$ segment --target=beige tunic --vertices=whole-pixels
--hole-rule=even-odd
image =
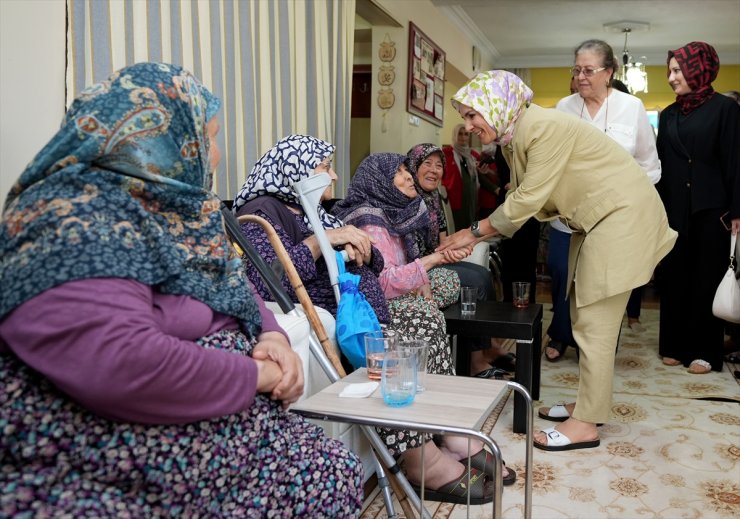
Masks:
[[[575,280],[576,306],[581,307],[630,290],[648,282],[656,265],[673,247],[678,234],[669,228],[664,208],[655,188],[636,161],[619,145],[601,131],[573,116],[532,104],[517,121],[511,145],[504,148],[504,155],[511,169],[511,188],[505,202],[489,218],[490,223],[503,235],[510,236],[532,216],[543,222],[558,218],[573,230],[569,260],[569,280]]]

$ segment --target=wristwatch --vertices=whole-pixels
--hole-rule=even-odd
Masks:
[[[479,229],[479,221],[473,221],[472,225],[471,223],[470,229],[474,237],[478,238],[482,237],[482,234]]]

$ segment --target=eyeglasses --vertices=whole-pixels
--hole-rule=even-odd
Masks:
[[[597,73],[606,69],[606,67],[602,67],[594,69],[592,68],[587,68],[573,67],[571,70],[572,76],[576,78],[582,74],[588,78],[593,76]]]

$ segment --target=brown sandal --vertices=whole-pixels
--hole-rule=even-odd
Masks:
[[[442,486],[436,490],[425,489],[424,496],[425,500],[458,504],[466,504],[468,497],[468,472],[466,471],[462,476]],[[470,470],[470,505],[480,505],[492,502],[494,498],[494,487],[493,482],[487,479],[484,473],[472,468]],[[411,486],[416,493],[421,496],[420,486],[412,483]]]
[[[493,454],[485,449],[481,449],[478,453],[470,457],[470,467],[482,472],[487,475],[489,479],[493,479],[493,473],[494,459]],[[503,485],[506,486],[512,485],[516,480],[517,476],[516,472],[512,469],[506,466],[505,461],[503,464],[507,472],[506,476],[502,478]],[[461,462],[467,468],[467,459],[461,460]]]
[[[676,359],[664,356],[663,358],[662,356],[662,363],[667,366],[677,366],[681,364],[682,362]]]

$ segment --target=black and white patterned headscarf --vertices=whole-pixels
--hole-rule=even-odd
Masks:
[[[252,200],[265,195],[274,197],[288,204],[300,206],[300,202],[292,187],[294,183],[305,179],[314,174],[314,169],[325,159],[333,154],[337,147],[315,137],[295,134],[285,137],[279,141],[261,157],[252,169],[234,201],[233,211],[236,213],[243,205]],[[336,217],[327,213],[320,204],[317,213],[325,228],[341,227],[343,223]],[[313,230],[306,215],[303,221]]]

